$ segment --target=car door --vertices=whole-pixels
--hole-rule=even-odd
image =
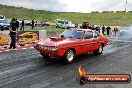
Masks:
[[[83,48],[83,53],[89,52],[93,50],[93,32],[91,31],[86,31],[84,35],[83,43],[82,50]]]

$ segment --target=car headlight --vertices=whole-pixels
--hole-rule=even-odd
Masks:
[[[52,52],[53,51],[56,51],[58,49],[55,47],[51,47]]]
[[[39,48],[46,49],[52,51],[56,51],[57,49],[57,47],[53,46],[46,46],[34,43],[34,44],[31,45],[36,46],[34,45],[38,46]]]

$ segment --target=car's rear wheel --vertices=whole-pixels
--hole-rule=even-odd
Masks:
[[[66,51],[64,55],[64,59],[66,63],[70,63],[73,62],[73,61],[75,57],[75,51],[73,49],[70,49],[66,50]]]
[[[96,55],[101,55],[103,51],[103,45],[101,44],[97,50],[93,51],[93,54]]]

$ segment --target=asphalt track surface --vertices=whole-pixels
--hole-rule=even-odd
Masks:
[[[132,88],[132,83],[126,84],[92,84],[78,85],[76,81],[76,76],[77,68],[81,65],[86,71],[88,73],[93,74],[91,73],[104,74],[128,74],[132,75],[132,41],[125,41],[119,40],[115,38],[111,38],[109,41],[109,45],[104,48],[104,50],[103,54],[99,56],[95,56],[92,54],[87,54],[81,55],[77,57],[76,58],[75,62],[71,64],[64,64],[63,61],[59,60],[53,60],[50,62],[46,61],[35,49],[28,49],[15,51],[1,52],[0,55],[0,88],[70,88],[119,88]]]

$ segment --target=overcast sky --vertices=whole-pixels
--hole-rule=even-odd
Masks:
[[[0,0],[0,4],[15,6],[20,7],[31,8],[29,9],[44,10],[58,12],[83,12],[87,13],[88,12],[95,11],[112,10],[114,11],[119,10],[124,10],[125,8],[125,6],[126,0]],[[127,0],[127,10],[132,10],[132,0]]]

